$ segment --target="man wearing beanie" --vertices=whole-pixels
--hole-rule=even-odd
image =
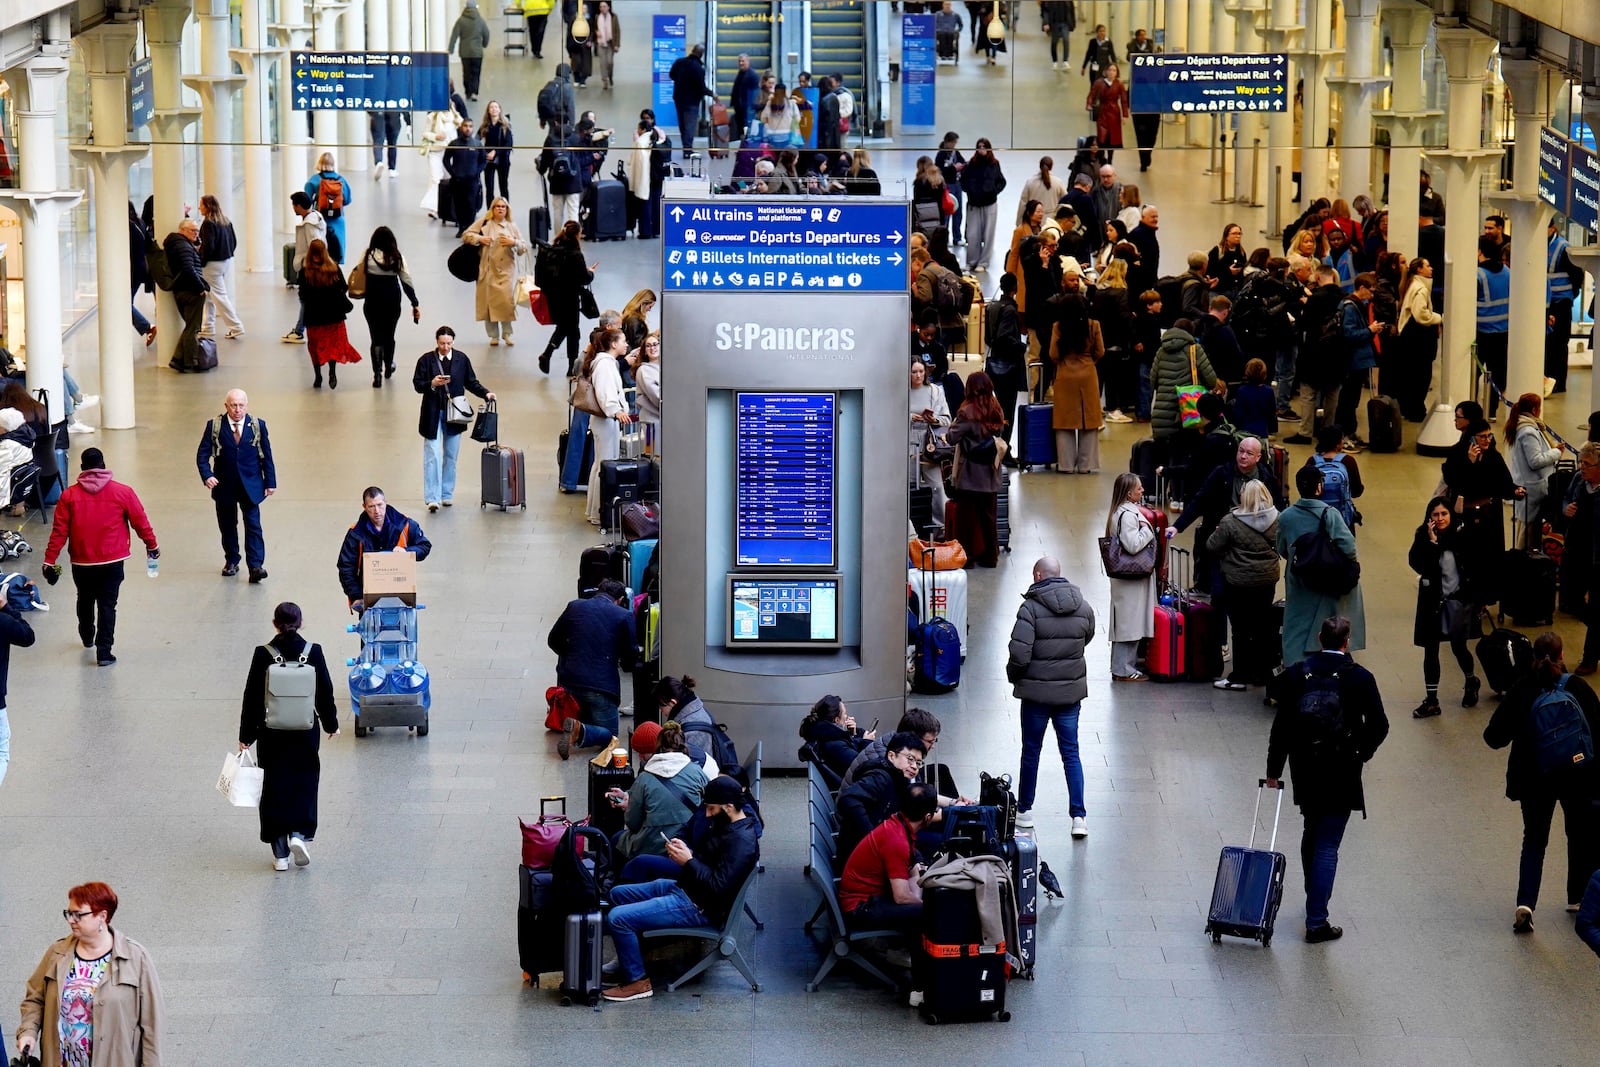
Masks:
[[[156,537],[140,499],[130,486],[113,480],[100,449],[84,449],[78,481],[63,492],[56,507],[54,523],[45,554],[43,572],[48,583],[54,585],[62,572],[57,560],[64,546],[69,551],[76,590],[78,629],[84,647],[96,649],[96,662],[103,667],[116,663],[113,648],[119,588],[124,578],[124,562],[131,553],[130,525],[144,543],[148,560],[160,559]]]
[[[601,993],[606,1001],[617,1003],[648,998],[654,994],[639,948],[639,935],[646,930],[708,926],[721,929],[736,897],[756,866],[759,856],[755,822],[743,812],[744,789],[732,778],[722,774],[706,785],[701,799],[710,827],[699,841],[697,853],[676,836],[666,844],[666,857],[681,868],[677,880],[665,878],[643,884],[614,886],[611,895],[613,907],[605,921],[616,949],[616,960],[602,972],[621,983]]]

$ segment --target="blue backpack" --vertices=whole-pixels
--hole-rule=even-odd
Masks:
[[[1315,464],[1323,479],[1323,487],[1319,499],[1339,512],[1347,527],[1353,528],[1355,524],[1355,507],[1350,493],[1348,473],[1341,459],[1329,459],[1317,454]]]
[[[942,617],[937,617],[917,628],[915,642],[916,646],[912,687],[914,691],[927,694],[947,693],[959,687],[961,668],[961,647],[960,634],[954,625]]]
[[[1590,762],[1593,756],[1593,744],[1587,720],[1578,702],[1565,688],[1571,675],[1563,674],[1553,689],[1542,693],[1535,699],[1530,710],[1529,731],[1534,744],[1540,773],[1551,774],[1564,768],[1580,767]]]

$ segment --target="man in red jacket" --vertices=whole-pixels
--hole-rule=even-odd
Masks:
[[[149,561],[160,558],[155,534],[137,494],[125,484],[114,481],[99,448],[88,448],[82,453],[81,472],[76,483],[63,492],[56,506],[54,524],[45,554],[44,577],[53,586],[62,572],[56,561],[65,545],[72,562],[72,575],[76,590],[79,634],[85,648],[94,647],[99,667],[116,663],[113,653],[117,600],[131,546],[130,525],[144,543]]]

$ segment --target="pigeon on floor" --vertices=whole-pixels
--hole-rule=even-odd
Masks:
[[[1039,881],[1045,892],[1047,897],[1065,898],[1057,877],[1049,867],[1047,862],[1041,861],[1039,876]]]

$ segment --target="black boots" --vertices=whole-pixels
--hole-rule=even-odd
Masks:
[[[538,364],[541,373],[548,374],[550,370],[550,362],[555,347],[551,345],[544,350],[539,357]]]
[[[328,365],[328,381],[330,389],[337,389],[337,363],[331,362]]]
[[[310,356],[311,362],[314,373],[313,389],[320,389],[323,384],[322,366],[317,361],[314,356]]]

